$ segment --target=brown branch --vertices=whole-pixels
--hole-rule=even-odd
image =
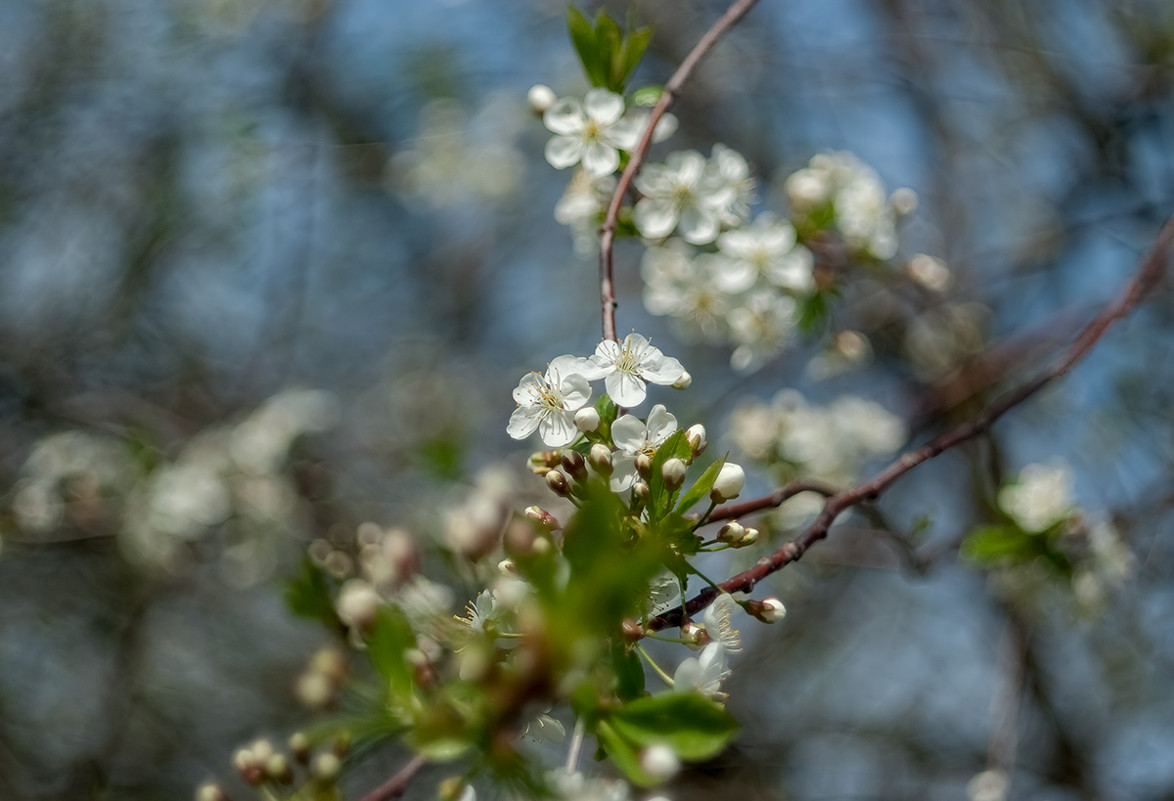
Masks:
[[[652,142],[654,132],[659,121],[667,111],[704,56],[713,48],[723,35],[745,15],[758,0],[736,0],[697,43],[665,85],[663,92],[651,112],[642,138],[630,155],[628,164],[620,178],[608,208],[601,231],[600,254],[600,273],[603,335],[605,339],[617,340],[615,317],[616,301],[613,276],[614,268],[613,249],[619,212],[634,177],[641,167]]]
[[[839,490],[832,485],[815,479],[800,479],[789,483],[775,493],[738,504],[725,505],[714,510],[705,518],[705,524],[732,519],[779,506],[787,500],[803,492],[812,491],[827,497],[834,497]]]
[[[939,436],[920,448],[907,452],[868,481],[828,498],[821,513],[803,534],[757,562],[755,566],[732,577],[715,588],[707,588],[686,603],[686,612],[691,615],[704,608],[721,592],[750,592],[759,581],[800,558],[815,543],[826,538],[831,527],[841,513],[861,503],[874,501],[896,481],[917,466],[983,433],[1012,408],[1025,401],[1055,379],[1065,374],[1097,344],[1112,323],[1127,316],[1164,276],[1174,248],[1174,216],[1170,216],[1160,232],[1154,246],[1120,296],[1090,321],[1069,346],[1039,376],[1006,394],[977,417]],[[648,629],[653,632],[681,623],[680,609],[662,614],[649,622]],[[770,508],[773,495],[738,505],[745,508]]]
[[[427,760],[422,756],[416,755],[400,769],[395,775],[363,797],[360,801],[388,801],[402,796],[419,771],[427,764]]]

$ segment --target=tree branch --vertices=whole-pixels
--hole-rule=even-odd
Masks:
[[[1120,296],[1091,320],[1068,347],[1036,378],[1007,393],[977,417],[935,438],[920,448],[907,452],[868,481],[831,496],[814,522],[797,538],[786,543],[773,553],[759,560],[755,566],[732,577],[715,588],[707,588],[686,603],[686,611],[691,615],[704,608],[721,592],[750,592],[759,581],[800,558],[815,543],[827,537],[829,530],[840,514],[861,503],[874,501],[896,481],[917,466],[983,433],[1012,408],[1025,401],[1051,382],[1066,373],[1098,343],[1112,323],[1129,315],[1165,274],[1174,246],[1174,216],[1170,216],[1160,232],[1154,246]],[[650,632],[681,624],[681,612],[678,608],[654,618],[648,625]],[[771,502],[779,493],[764,498],[745,502],[734,508],[743,514],[742,508],[755,511],[777,505]],[[722,510],[716,510],[710,519],[717,519]]]
[[[427,764],[427,760],[422,756],[416,755],[393,776],[384,783],[363,797],[360,801],[388,801],[402,796],[419,771]]]
[[[622,203],[635,175],[641,167],[651,144],[656,127],[702,59],[729,29],[738,22],[758,0],[736,0],[698,42],[666,84],[660,97],[650,113],[646,130],[636,148],[631,152],[628,164],[620,178],[608,208],[601,231],[600,254],[600,272],[603,338],[617,340],[615,317],[616,301],[613,277],[614,267],[613,255],[615,232]]]

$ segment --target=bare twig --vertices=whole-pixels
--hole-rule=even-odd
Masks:
[[[707,588],[686,603],[686,610],[690,615],[704,608],[721,592],[749,592],[762,579],[800,558],[813,544],[827,537],[830,528],[841,513],[861,503],[874,501],[896,481],[917,466],[983,433],[1007,412],[1029,398],[1055,379],[1065,374],[1097,344],[1112,323],[1127,316],[1152,289],[1165,274],[1174,246],[1174,215],[1161,230],[1154,246],[1120,296],[1090,321],[1074,340],[1040,375],[1006,394],[977,417],[939,436],[920,448],[907,452],[868,481],[827,498],[822,511],[804,533],[758,561],[755,566],[732,577],[715,588]],[[654,631],[680,624],[680,610],[672,610],[650,621],[648,628]],[[738,510],[771,508],[773,496],[738,504]],[[720,508],[709,519],[718,519]]]
[[[613,255],[615,231],[621,206],[634,177],[641,167],[651,144],[657,124],[675,100],[682,87],[690,77],[703,57],[711,50],[724,34],[745,15],[758,0],[736,0],[697,43],[665,85],[663,92],[650,113],[646,129],[641,140],[631,153],[628,164],[620,178],[608,208],[601,231],[600,254],[600,271],[603,338],[617,340],[615,317],[616,301],[613,277]]]
[[[400,769],[395,775],[363,797],[360,801],[387,801],[401,797],[420,770],[427,764],[427,760],[422,756],[416,755]]]

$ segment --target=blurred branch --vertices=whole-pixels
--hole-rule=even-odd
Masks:
[[[1114,322],[1129,315],[1165,274],[1174,244],[1174,216],[1171,216],[1161,230],[1154,246],[1120,296],[1089,322],[1072,343],[1037,377],[1005,395],[977,417],[944,433],[920,448],[907,452],[871,479],[828,498],[821,513],[804,533],[757,562],[755,566],[732,577],[715,588],[707,588],[686,603],[686,611],[690,615],[704,608],[721,592],[750,592],[759,581],[800,558],[815,543],[827,537],[831,526],[844,511],[861,504],[874,501],[894,483],[914,468],[946,451],[981,435],[1006,413],[1067,372],[1095,346]],[[651,632],[680,624],[681,610],[672,610],[652,619],[648,627]],[[745,509],[757,510],[774,507],[773,499],[783,492],[746,502],[733,507],[740,513]],[[711,519],[725,511],[719,508]]]
[[[661,95],[651,112],[642,139],[631,153],[629,161],[619,180],[609,205],[601,231],[600,254],[600,272],[603,338],[617,341],[615,317],[616,302],[613,277],[614,269],[614,240],[620,208],[635,175],[641,167],[652,142],[656,127],[700,62],[727,31],[739,21],[758,0],[736,0],[697,43],[665,85]]]
[[[361,801],[387,801],[401,797],[420,770],[427,764],[427,760],[422,756],[416,755],[386,782],[362,797]]]

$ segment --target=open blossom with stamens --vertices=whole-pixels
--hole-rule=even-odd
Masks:
[[[513,397],[518,406],[511,416],[506,432],[515,439],[524,439],[537,430],[545,444],[550,447],[561,447],[569,444],[577,438],[580,432],[574,423],[574,414],[588,402],[592,390],[583,374],[591,366],[583,359],[568,355],[555,358],[549,365],[545,375],[531,372],[523,376],[513,393]]]
[[[728,653],[739,653],[742,649],[740,632],[734,628],[732,617],[734,610],[738,608],[738,604],[729,593],[721,593],[705,611],[703,617],[706,631],[712,639],[720,643]]]
[[[689,657],[682,661],[673,676],[674,690],[681,692],[697,691],[709,697],[724,697],[725,694],[720,691],[720,684],[729,674],[726,658],[726,650],[720,642],[715,641],[708,644],[698,657]]]
[[[622,96],[600,87],[587,92],[582,102],[575,98],[561,98],[543,114],[544,124],[556,135],[549,140],[545,149],[546,160],[553,166],[562,169],[580,163],[593,176],[600,177],[611,174],[619,165],[618,149],[629,149],[636,144],[637,130],[630,120],[624,118],[625,104]]]
[[[605,339],[597,346],[595,354],[588,358],[589,365],[583,374],[590,380],[605,378],[605,384],[608,395],[617,404],[624,407],[635,407],[642,403],[646,396],[646,382],[669,386],[679,379],[685,370],[677,359],[664,356],[660,350],[639,334],[631,333],[621,343]]]
[[[613,457],[614,470],[611,476],[610,484],[613,491],[620,492],[630,489],[639,476],[636,467],[636,458],[641,455],[652,456],[658,447],[677,431],[677,419],[662,406],[658,404],[652,407],[646,424],[632,415],[623,415],[612,424],[611,431],[613,440],[620,453]]]

